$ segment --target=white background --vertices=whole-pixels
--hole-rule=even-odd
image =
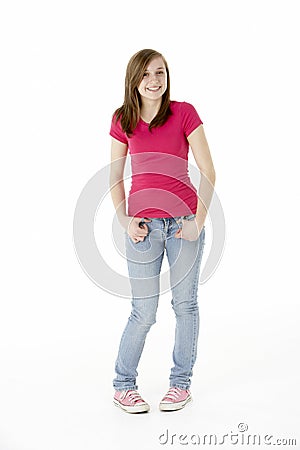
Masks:
[[[144,2],[132,0],[107,2],[59,1],[3,1],[0,12],[1,54],[1,218],[0,413],[0,450],[69,450],[182,448],[178,436],[185,433],[192,449],[190,435],[216,433],[219,439],[228,432],[226,448],[234,447],[229,440],[231,434],[238,434],[238,423],[248,424],[248,434],[272,435],[276,438],[296,438],[300,444],[299,423],[299,215],[299,21],[296,1],[199,0]],[[149,333],[139,369],[138,389],[151,405],[151,413],[144,415],[128,415],[112,405],[114,364],[120,337],[130,312],[130,301],[102,291],[82,270],[73,247],[73,215],[77,200],[84,186],[95,173],[110,162],[109,126],[112,112],[122,103],[125,69],[131,55],[142,48],[153,48],[163,53],[171,69],[171,99],[193,103],[202,119],[217,173],[216,190],[225,212],[227,237],[224,255],[216,272],[210,280],[199,288],[201,323],[198,357],[192,384],[193,404],[178,413],[165,414],[158,412],[158,402],[167,389],[175,322],[170,305],[170,293],[161,297],[157,321]],[[110,230],[113,212],[109,197],[98,213],[95,224],[105,217]],[[96,225],[94,234],[115,252],[109,233],[98,235]],[[176,437],[162,446],[158,437],[168,430]],[[115,269],[126,274],[125,259]]]

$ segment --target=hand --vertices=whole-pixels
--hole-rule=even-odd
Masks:
[[[127,228],[127,232],[130,237],[133,241],[135,243],[139,242],[144,240],[148,233],[148,228],[146,224],[144,223],[141,225],[139,225],[142,219],[143,219],[144,222],[151,222],[151,220],[149,219],[138,217],[129,217],[129,224]]]
[[[190,241],[194,241],[198,239],[202,230],[204,223],[198,224],[195,219],[190,220],[184,219],[182,221],[182,228],[178,229],[174,235],[175,238],[181,238]]]

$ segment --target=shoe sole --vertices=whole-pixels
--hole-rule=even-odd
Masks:
[[[189,397],[185,400],[180,402],[170,403],[160,403],[159,406],[160,411],[175,411],[184,408],[188,403],[192,401],[192,397]]]
[[[137,406],[125,406],[121,404],[121,403],[114,399],[113,402],[115,405],[116,406],[120,408],[126,412],[131,413],[144,413],[149,411],[150,409],[150,408],[148,404],[144,404]]]

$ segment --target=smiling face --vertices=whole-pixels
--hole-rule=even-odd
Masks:
[[[152,100],[157,100],[161,98],[167,88],[167,73],[165,65],[161,57],[157,57],[152,59],[146,69],[143,75],[143,79],[138,87],[138,90],[142,98]]]

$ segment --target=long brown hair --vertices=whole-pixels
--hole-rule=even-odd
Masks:
[[[114,116],[116,121],[120,120],[123,131],[128,135],[132,134],[140,118],[141,98],[138,89],[146,69],[151,60],[157,57],[161,57],[165,65],[167,74],[167,88],[162,97],[160,109],[149,125],[149,129],[163,125],[171,114],[170,105],[170,84],[169,69],[166,60],[162,54],[152,49],[143,49],[136,53],[131,57],[127,66],[125,81],[125,92],[123,105],[115,111]]]

